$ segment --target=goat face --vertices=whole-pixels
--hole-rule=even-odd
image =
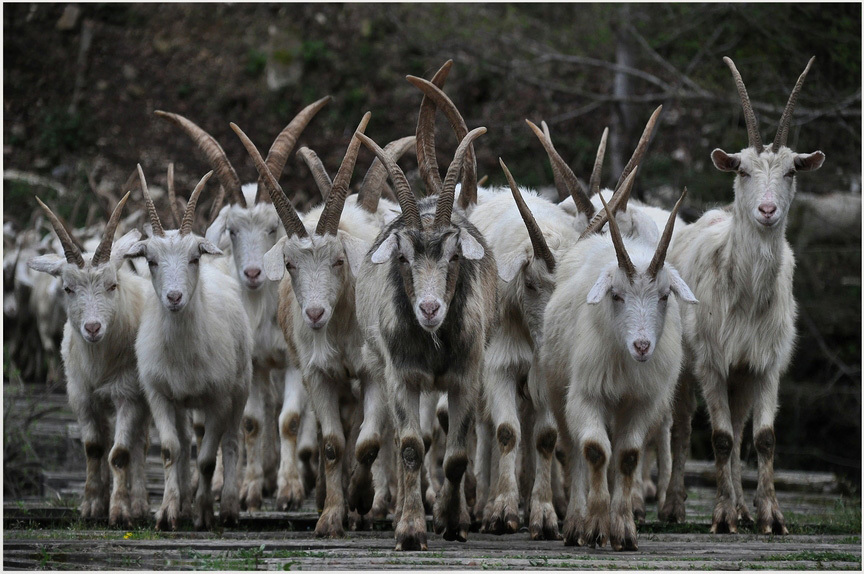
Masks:
[[[263,257],[274,246],[279,237],[285,235],[273,204],[261,202],[247,208],[237,204],[223,207],[219,215],[207,231],[206,238],[216,245],[225,231],[229,234],[234,259],[240,284],[249,291],[256,291],[264,285],[265,279]]]
[[[151,236],[134,244],[125,256],[132,257],[142,256],[146,258],[149,268],[154,289],[158,299],[168,311],[178,312],[184,309],[195,293],[199,277],[201,256],[206,254],[221,255],[222,251],[206,239],[191,233],[182,235],[176,230],[165,230],[163,236]]]
[[[554,272],[550,272],[546,262],[535,257],[533,253],[529,251],[514,259],[504,260],[499,266],[499,278],[507,284],[501,290],[501,305],[512,305],[520,309],[533,341],[536,348],[542,347],[542,334],[545,308],[555,288],[555,281]]]
[[[380,264],[390,260],[392,280],[402,286],[420,327],[433,334],[445,320],[459,277],[461,257],[470,260],[482,259],[485,249],[467,229],[450,225],[433,229],[400,229],[392,231],[371,255],[372,264]]]
[[[611,262],[603,270],[587,297],[588,304],[602,304],[619,344],[626,348],[633,359],[639,362],[646,362],[652,357],[658,341],[662,335],[666,318],[669,294],[673,293],[682,300],[689,303],[697,303],[696,299],[689,288],[675,269],[668,265],[661,268],[653,280],[646,271],[638,271],[630,280],[625,272],[615,262]]]
[[[737,213],[751,220],[760,228],[773,228],[785,219],[795,194],[795,174],[799,172],[812,171],[820,168],[826,156],[820,151],[807,154],[797,154],[787,147],[781,146],[775,154],[769,144],[760,152],[750,146],[736,154],[728,154],[720,149],[715,149],[711,156],[715,167],[721,171],[736,172],[734,187],[735,193],[735,208]]]
[[[79,334],[87,343],[97,343],[103,339],[108,332],[115,316],[118,303],[117,290],[120,280],[118,272],[123,263],[123,257],[141,235],[136,229],[114,242],[110,260],[94,267],[89,256],[84,267],[68,263],[63,256],[52,254],[45,255],[31,259],[27,264],[34,270],[44,272],[60,279],[64,294],[67,318],[73,330]]]
[[[296,235],[282,239],[264,256],[264,266],[268,279],[280,281],[286,268],[291,278],[294,293],[301,310],[301,315],[305,323],[310,329],[319,330],[327,325],[346,284],[347,279],[345,247],[343,245],[345,234],[341,231],[335,236],[330,234],[309,236],[301,238]]]

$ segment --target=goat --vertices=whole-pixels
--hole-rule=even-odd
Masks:
[[[299,477],[295,452],[300,418],[304,411],[305,400],[295,364],[286,360],[286,344],[276,319],[278,300],[278,285],[266,280],[263,272],[263,257],[284,234],[278,216],[262,183],[241,185],[233,166],[216,140],[197,125],[182,116],[156,111],[157,115],[171,121],[179,127],[198,145],[233,202],[221,208],[204,235],[213,244],[232,251],[235,274],[241,286],[241,300],[248,316],[254,339],[252,387],[244,410],[243,423],[246,447],[246,469],[240,495],[241,504],[251,512],[260,509],[266,481],[277,488],[277,509],[284,510],[299,507],[306,494]],[[298,138],[310,121],[332,99],[328,96],[307,106],[285,127],[272,144],[266,162],[272,173],[279,178]],[[281,393],[283,409],[278,427],[282,443],[281,454],[291,458],[282,460],[277,474],[274,429],[277,398]],[[271,384],[271,372],[285,369],[282,393]],[[173,211],[174,201],[169,199]]]
[[[193,233],[192,226],[197,200],[212,172],[204,176],[191,195],[178,230],[164,230],[148,190],[140,164],[138,170],[150,220],[148,235],[133,245],[125,256],[147,258],[153,290],[148,292],[135,348],[141,379],[160,437],[165,475],[165,489],[162,504],[156,515],[157,530],[169,527],[175,531],[182,513],[188,509],[190,450],[186,409],[193,408],[203,413],[205,429],[197,457],[198,481],[195,503],[194,525],[199,530],[213,527],[213,502],[211,486],[220,441],[224,460],[224,480],[221,497],[220,522],[233,525],[239,518],[238,479],[238,432],[251,381],[253,342],[249,321],[240,301],[240,288],[236,279],[202,256],[223,254],[221,250],[208,240]]]
[[[357,318],[365,338],[363,357],[372,377],[384,380],[395,425],[399,452],[399,490],[397,500],[396,550],[427,549],[420,474],[424,445],[421,434],[419,408],[421,391],[447,390],[449,428],[444,463],[445,481],[437,496],[433,511],[435,531],[448,540],[467,541],[469,517],[461,484],[468,462],[467,439],[473,420],[473,410],[482,373],[484,347],[495,319],[497,271],[493,255],[480,234],[458,209],[453,209],[455,186],[469,145],[486,130],[476,127],[461,140],[442,187],[429,190],[437,193],[417,202],[400,167],[376,144],[362,133],[357,136],[385,163],[403,212],[379,234],[359,265],[356,288]]]
[[[670,406],[683,355],[679,312],[677,299],[669,300],[670,292],[689,304],[698,302],[675,269],[663,264],[677,212],[685,194],[685,190],[666,226],[656,251],[641,241],[623,240],[615,217],[609,217],[610,235],[592,235],[577,242],[561,259],[556,274],[556,288],[546,308],[541,360],[549,395],[567,398],[552,403],[568,456],[571,475],[570,499],[564,526],[565,544],[605,544],[607,538],[615,550],[637,550],[636,533],[631,500],[634,476],[648,429]],[[632,185],[635,169],[623,185]],[[600,196],[608,215],[612,212]],[[613,490],[610,506],[609,483]]]
[[[303,379],[322,432],[321,454],[325,472],[318,480],[326,480],[326,500],[315,530],[317,536],[344,536],[345,505],[342,487],[342,466],[346,443],[339,412],[339,397],[351,396],[351,379],[359,377],[363,404],[363,426],[358,437],[355,452],[358,463],[348,491],[348,506],[365,515],[371,508],[374,496],[371,467],[377,456],[384,426],[383,400],[375,380],[368,377],[362,367],[360,350],[362,339],[355,317],[354,277],[344,264],[362,256],[354,253],[376,237],[380,228],[377,211],[383,204],[376,205],[370,213],[353,196],[346,201],[350,181],[361,142],[353,138],[323,206],[310,211],[301,219],[270,172],[254,145],[235,124],[231,124],[252,158],[265,184],[287,233],[264,257],[264,271],[271,281],[283,281],[280,290],[280,314],[287,313],[282,307],[291,306],[291,332],[285,334],[296,347]],[[372,114],[366,113],[354,135],[362,134]]]
[[[801,88],[813,61],[812,57],[790,95],[772,146],[762,145],[757,122],[744,83],[731,58],[723,58],[735,79],[748,131],[748,147],[733,155],[716,148],[710,157],[718,170],[737,173],[733,185],[735,198],[730,210],[711,210],[678,234],[669,255],[702,303],[697,309],[686,309],[683,319],[687,356],[686,368],[680,379],[672,430],[673,462],[672,476],[661,518],[672,522],[685,520],[683,470],[689,445],[691,418],[695,409],[694,382],[698,380],[710,414],[718,487],[711,532],[736,532],[738,523],[752,520],[742,497],[740,451],[743,428],[753,412],[753,437],[758,459],[758,483],[755,501],[758,532],[784,534],[788,532],[776,499],[773,482],[774,420],[778,404],[779,379],[791,360],[795,336],[796,304],[793,295],[794,255],[785,237],[788,210],[795,196],[795,173],[817,170],[826,158],[821,151],[805,154],[794,153],[786,144],[792,113]]]
[[[64,255],[51,254],[34,257],[28,261],[28,267],[57,278],[61,282],[68,317],[64,325],[61,352],[67,378],[68,402],[78,418],[87,461],[84,498],[79,508],[82,518],[100,517],[108,510],[110,524],[132,525],[133,520],[148,516],[149,508],[145,479],[145,461],[150,416],[146,400],[140,385],[134,347],[147,289],[146,281],[124,267],[124,256],[141,235],[133,230],[112,244],[122,210],[131,192],[126,194],[114,209],[98,246],[92,254],[84,255],[72,241],[69,232],[49,208],[37,198],[61,242]],[[109,418],[113,411],[116,415],[113,443],[109,433]],[[108,464],[113,475],[109,506],[107,478]]]

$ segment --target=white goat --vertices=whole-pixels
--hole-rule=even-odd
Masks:
[[[67,396],[79,423],[87,461],[84,500],[79,508],[83,518],[103,516],[108,509],[110,524],[130,525],[136,519],[147,517],[149,513],[145,476],[145,461],[150,415],[139,381],[134,346],[148,285],[124,266],[124,255],[140,236],[138,230],[128,233],[111,246],[121,212],[129,196],[128,192],[115,208],[99,244],[92,256],[82,254],[59,219],[37,198],[59,237],[65,256],[50,254],[29,259],[28,266],[60,279],[65,296],[68,318],[64,327],[61,351],[67,377]],[[107,471],[109,462],[114,477],[108,506]],[[110,434],[109,418],[113,411],[116,415],[113,443]]]
[[[241,300],[248,316],[254,340],[252,385],[244,411],[243,424],[246,446],[246,469],[240,495],[241,504],[251,512],[260,509],[266,482],[271,490],[277,489],[277,509],[284,510],[299,507],[305,497],[305,490],[300,480],[296,452],[297,433],[306,402],[296,365],[287,361],[285,341],[276,319],[278,303],[278,285],[266,280],[263,272],[263,257],[284,234],[277,213],[260,183],[241,185],[235,170],[221,147],[214,138],[194,123],[179,115],[156,111],[157,115],[175,123],[194,141],[207,158],[233,202],[221,208],[205,235],[210,242],[232,252],[235,274],[241,287]],[[272,144],[266,162],[272,173],[279,178],[299,136],[318,111],[332,99],[328,96],[308,105],[285,127]],[[274,430],[276,426],[274,418],[279,394],[283,399],[283,411],[279,421],[296,421],[279,425],[283,457],[277,474]],[[273,388],[270,375],[273,369],[285,369],[283,389]]]
[[[387,167],[403,212],[378,235],[359,267],[356,290],[358,323],[365,337],[364,360],[373,378],[384,380],[396,430],[400,460],[395,533],[397,550],[427,549],[420,474],[424,446],[420,425],[420,393],[435,390],[447,390],[449,429],[444,463],[445,481],[438,494],[433,511],[435,530],[447,540],[466,541],[470,520],[461,483],[468,463],[467,438],[473,423],[474,408],[482,370],[484,347],[495,317],[497,271],[493,256],[480,234],[453,205],[455,187],[469,144],[486,130],[480,127],[468,133],[459,145],[441,188],[431,188],[429,193],[440,192],[417,203],[403,172],[388,154],[363,134],[357,135]],[[423,130],[435,128],[431,122],[418,122],[418,137]],[[422,161],[418,143],[418,161]]]
[[[339,397],[351,397],[351,379],[359,378],[363,408],[363,425],[357,440],[355,453],[358,462],[348,492],[348,506],[362,515],[371,509],[374,498],[371,467],[380,449],[385,420],[384,403],[377,382],[364,371],[361,356],[362,335],[355,319],[354,276],[343,263],[361,258],[363,252],[353,253],[372,243],[380,230],[379,211],[385,207],[383,201],[368,211],[359,205],[355,196],[345,199],[361,142],[353,137],[324,205],[309,212],[301,220],[252,143],[235,124],[230,124],[252,157],[288,234],[264,256],[264,270],[269,279],[283,283],[280,307],[290,304],[292,323],[290,337],[296,347],[304,382],[322,432],[321,452],[325,470],[326,496],[323,511],[316,526],[316,536],[344,536],[345,503],[342,486],[342,467],[346,441],[339,412]],[[371,114],[366,113],[356,132],[362,134]]]
[[[220,441],[224,460],[224,480],[221,498],[220,521],[226,524],[236,523],[239,517],[238,482],[238,432],[251,381],[253,340],[247,316],[241,305],[238,282],[207,259],[201,260],[203,255],[222,255],[221,250],[206,239],[191,233],[196,202],[212,172],[205,176],[193,191],[178,231],[164,231],[146,185],[143,172],[139,166],[139,175],[150,218],[151,235],[134,244],[125,257],[145,257],[150,268],[153,291],[148,292],[136,345],[141,380],[160,436],[165,474],[165,490],[162,504],[156,515],[157,528],[176,528],[181,515],[187,510],[190,483],[189,468],[190,450],[186,408],[199,409],[204,415],[205,430],[197,460],[199,477],[195,503],[195,528],[208,529],[213,526],[213,502],[211,486]]]
[[[641,241],[623,240],[615,217],[609,219],[610,235],[592,235],[579,241],[562,257],[556,275],[557,288],[547,304],[544,327],[544,345],[540,356],[549,395],[567,398],[551,403],[567,450],[571,476],[570,500],[564,525],[565,544],[604,544],[608,538],[615,550],[636,550],[637,544],[631,497],[634,476],[648,429],[670,406],[683,355],[678,301],[669,299],[670,292],[689,304],[697,301],[674,268],[663,264],[675,219],[671,216],[656,251]],[[633,172],[624,185],[632,185]],[[611,508],[608,484],[612,484]]]
[[[753,436],[758,458],[758,483],[755,501],[759,533],[788,533],[775,496],[773,480],[774,419],[778,405],[779,379],[791,360],[795,334],[796,304],[793,297],[794,255],[785,238],[788,211],[795,195],[795,173],[818,170],[826,156],[820,151],[799,155],[785,145],[796,99],[814,59],[809,62],[790,95],[773,144],[763,147],[756,118],[740,75],[731,59],[724,58],[736,81],[748,130],[749,147],[733,155],[716,148],[711,154],[715,167],[722,171],[735,172],[734,188],[735,200],[730,210],[711,210],[678,234],[669,255],[702,304],[683,313],[688,363],[679,383],[672,433],[674,461],[672,479],[661,518],[673,521],[685,520],[683,470],[689,444],[691,418],[695,407],[693,383],[698,380],[710,412],[718,487],[711,532],[736,532],[739,523],[752,521],[742,494],[740,453],[743,428],[753,412]]]

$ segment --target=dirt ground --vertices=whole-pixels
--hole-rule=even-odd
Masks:
[[[37,421],[29,431],[33,447],[41,454],[40,495],[4,499],[3,569],[123,570],[262,569],[588,569],[861,569],[861,500],[842,495],[844,488],[832,473],[777,470],[778,498],[790,531],[788,536],[762,536],[745,529],[737,535],[709,535],[710,515],[713,504],[713,464],[708,461],[690,461],[687,466],[688,524],[671,526],[657,522],[655,505],[649,504],[646,524],[639,528],[639,552],[615,553],[609,547],[595,549],[566,547],[559,541],[532,542],[525,529],[513,535],[496,536],[472,532],[467,543],[447,542],[430,531],[428,552],[395,552],[392,526],[389,521],[375,522],[368,531],[348,532],[344,539],[326,540],[314,538],[313,531],[317,517],[311,497],[299,512],[274,512],[273,498],[265,500],[264,511],[255,514],[243,513],[238,528],[204,533],[187,530],[174,533],[156,533],[150,523],[131,530],[109,529],[104,521],[80,521],[76,508],[84,483],[83,454],[76,423],[59,393],[39,399],[43,408],[58,407],[51,414]],[[153,430],[147,477],[152,511],[157,509],[163,486],[157,434]],[[755,489],[756,470],[748,467],[742,475],[747,496]]]

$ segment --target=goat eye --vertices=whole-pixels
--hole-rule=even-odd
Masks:
[[[68,294],[70,295],[74,293],[74,291],[70,288],[67,286],[68,287],[64,287],[64,291]]]
[[[158,263],[154,261],[149,261],[148,259],[148,265],[151,269],[154,268],[158,267]]]
[[[790,178],[795,176],[796,171],[793,169],[791,170],[785,174],[785,177]]]
[[[624,300],[624,298],[619,295],[615,293],[612,293],[612,297],[614,301],[619,302],[623,302]]]
[[[333,263],[333,267],[336,267],[341,266],[344,264],[344,260],[342,259],[338,259]]]
[[[296,267],[290,262],[286,262],[285,266],[287,270],[295,269]]]
[[[232,237],[236,236],[236,231],[232,229],[229,229],[229,235]]]
[[[189,261],[190,266],[191,265],[198,265],[200,261],[200,258],[195,258]]]
[[[662,296],[658,299],[662,302],[667,302],[669,297],[669,295],[668,293]]]
[[[117,284],[115,283],[106,288],[106,291],[111,292],[115,291],[117,288]]]
[[[458,253],[455,253],[451,256],[450,261],[450,262],[454,262],[459,260],[459,256]]]
[[[272,235],[276,233],[277,229],[275,228],[268,230],[268,234]]]
[[[751,175],[742,169],[739,169],[737,173],[741,178],[748,177]]]
[[[400,255],[399,257],[399,261],[404,264],[407,264],[408,262],[404,255]]]

